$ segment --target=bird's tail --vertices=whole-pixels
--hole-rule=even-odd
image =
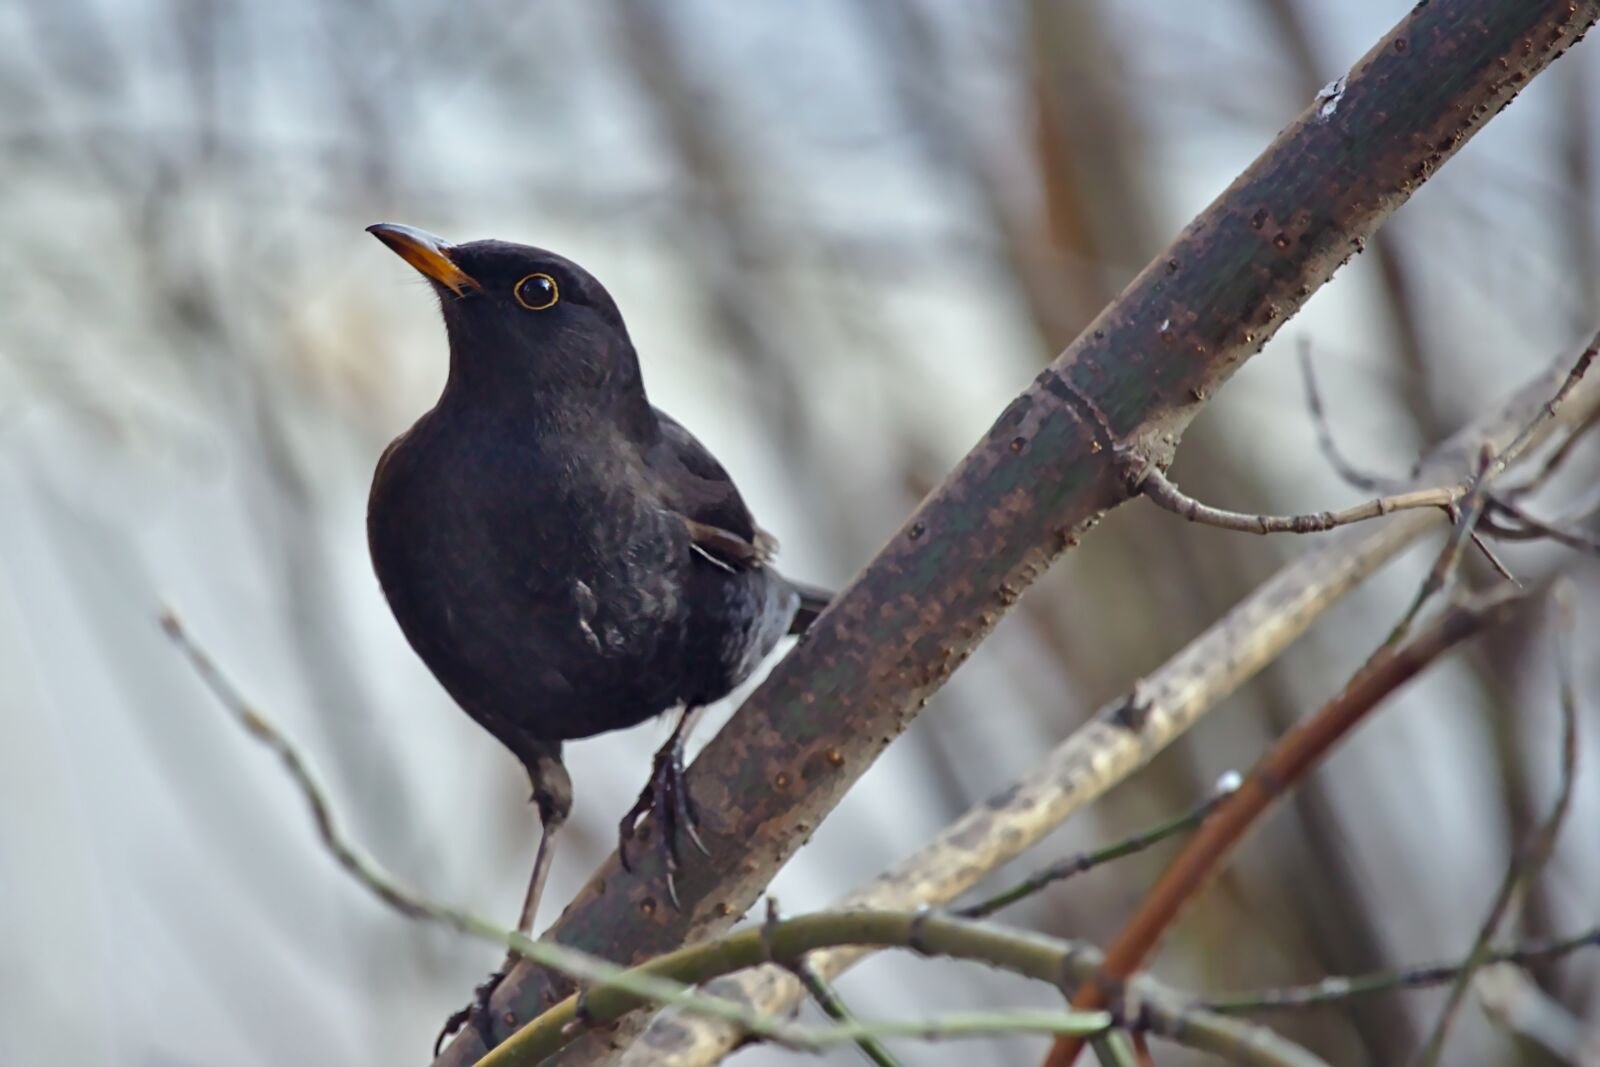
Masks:
[[[800,596],[800,606],[791,624],[788,632],[792,635],[803,634],[812,623],[826,608],[833,599],[833,595],[830,591],[792,581],[788,582]]]

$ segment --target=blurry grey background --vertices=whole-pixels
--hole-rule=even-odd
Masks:
[[[437,396],[446,354],[431,292],[361,228],[379,219],[545,245],[576,258],[605,280],[629,319],[652,396],[722,456],[798,578],[843,584],[1055,350],[1409,5],[1371,0],[733,3],[222,3],[215,0],[20,0],[0,14],[0,1063],[147,1065],[420,1063],[441,1020],[500,957],[495,949],[397,918],[334,869],[280,768],[214,706],[154,623],[169,603],[253,699],[307,749],[353,836],[411,887],[511,923],[538,826],[517,764],[455,709],[404,644],[366,560],[362,509],[376,455]],[[1186,488],[1226,507],[1285,511],[1353,502],[1316,452],[1292,349],[1309,341],[1341,436],[1361,463],[1387,471],[1587,338],[1600,314],[1599,45],[1588,43],[1530,86],[1213,403],[1186,440],[1175,473]],[[1549,635],[1536,626],[1494,636],[1397,699],[1257,835],[1161,953],[1159,973],[1213,991],[1453,956],[1468,947],[1517,829],[1549,803],[1556,746]],[[774,888],[786,912],[819,907],[918,844],[1175,649],[1300,546],[1199,529],[1137,503],[1118,512],[1038,586],[783,872]],[[1417,553],[1387,571],[1181,745],[1042,848],[1025,868],[1176,812],[1335,690],[1408,601],[1426,560]],[[662,722],[570,747],[577,799],[540,926],[601,859],[669,726]],[[1600,875],[1596,665],[1585,658],[1585,768],[1561,851],[1532,899],[1527,933],[1565,932],[1593,922]],[[1050,992],[967,968],[884,958],[840,984],[862,1015],[1054,1002]],[[1277,1021],[1337,1063],[1383,1062],[1431,1021],[1437,996],[1412,994]],[[1114,931],[1169,853],[1159,851],[1075,881],[1010,914],[1014,922],[1101,940]],[[1507,550],[1520,574],[1573,571],[1589,648],[1600,606],[1592,563],[1543,549]],[[1034,1038],[903,1049],[915,1063],[1030,1062],[1045,1046]],[[1450,1063],[1543,1062],[1505,1042],[1472,1007],[1456,1033]],[[1538,975],[1579,1018],[1600,1019],[1596,960],[1580,956]],[[1567,479],[1573,494],[1596,481],[1591,453]],[[752,1049],[741,1064],[789,1058]]]

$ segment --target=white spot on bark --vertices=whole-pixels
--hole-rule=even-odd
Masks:
[[[1344,76],[1341,76],[1327,85],[1318,93],[1316,100],[1318,107],[1318,118],[1324,120],[1330,118],[1337,110],[1345,90],[1346,81]]]

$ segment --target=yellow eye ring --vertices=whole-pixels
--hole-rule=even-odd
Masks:
[[[529,310],[545,310],[555,305],[560,299],[559,288],[554,278],[546,273],[535,273],[525,276],[517,282],[513,290],[514,297],[521,306]]]

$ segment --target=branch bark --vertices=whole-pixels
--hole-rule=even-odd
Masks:
[[[618,962],[636,962],[729,927],[875,758],[1050,562],[1129,494],[1115,457],[1129,451],[1164,469],[1182,432],[1203,404],[1422,182],[1600,16],[1600,0],[1453,0],[1417,6],[1349,72],[1342,93],[1313,104],[1022,393],[706,749],[689,774],[711,858],[679,873],[680,912],[666,906],[659,861],[652,857],[629,874],[608,858],[546,936]],[[492,1023],[500,1038],[572,990],[566,978],[524,962],[495,991]],[[476,1031],[458,1036],[436,1063],[471,1064],[483,1051]],[[619,1046],[636,1034],[641,1018],[612,1033]]]

